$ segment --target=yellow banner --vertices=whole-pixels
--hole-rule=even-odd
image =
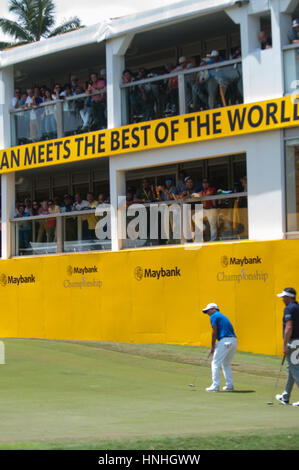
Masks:
[[[212,139],[258,132],[294,126],[299,126],[299,106],[293,96],[288,96],[283,98],[254,103],[238,105],[151,121],[133,124],[117,128],[94,132],[26,145],[14,147],[0,151],[0,174],[4,173],[85,160],[89,159],[135,152],[143,150],[202,141]]]
[[[76,340],[91,340],[125,342],[183,344],[209,346],[211,342],[211,327],[208,316],[202,313],[202,308],[211,302],[217,302],[221,312],[230,318],[238,338],[239,350],[267,354],[282,354],[282,319],[284,303],[275,295],[286,287],[293,287],[298,291],[299,240],[280,240],[282,241],[217,243],[204,246],[174,247],[128,250],[117,252],[72,254],[4,260],[0,262],[0,296],[1,308],[0,337],[38,338]]]

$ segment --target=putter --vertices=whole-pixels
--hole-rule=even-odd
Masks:
[[[209,359],[211,355],[210,353],[209,353],[206,359],[201,363],[199,367],[200,369],[199,373],[198,371],[194,378],[193,383],[190,383],[189,385],[190,387],[194,387],[196,386],[196,382],[199,377],[201,371],[201,367],[206,364]]]
[[[285,356],[284,356],[281,363],[278,375],[277,376],[274,388],[273,390],[272,401],[268,401],[267,404],[268,405],[274,405],[274,399],[275,393],[278,383],[281,373],[283,365],[285,361]]]

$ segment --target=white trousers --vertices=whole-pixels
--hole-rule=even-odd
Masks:
[[[234,337],[226,337],[217,342],[216,347],[211,365],[212,373],[212,385],[219,388],[220,384],[220,367],[222,367],[223,374],[226,381],[226,385],[229,387],[233,387],[233,379],[230,364],[235,353],[237,349],[237,339]]]

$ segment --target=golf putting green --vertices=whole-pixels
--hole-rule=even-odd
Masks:
[[[232,365],[235,384],[235,392],[206,393],[204,389],[212,383],[209,363],[197,369],[207,356],[208,348],[170,345],[146,345],[92,342],[75,342],[5,339],[6,364],[0,367],[1,428],[0,433],[0,449],[57,448],[137,449],[254,448],[266,448],[299,448],[299,408],[281,405],[267,406],[266,402],[272,399],[273,390],[281,361],[280,357],[236,353]],[[276,392],[282,392],[286,376],[284,367]],[[291,401],[299,401],[299,390],[295,387]],[[188,386],[199,371],[200,375],[193,389]]]

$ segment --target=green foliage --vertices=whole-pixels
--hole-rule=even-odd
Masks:
[[[15,42],[8,43],[0,42],[0,50],[10,47],[38,41],[42,38],[48,38],[71,31],[78,28],[82,27],[79,17],[74,17],[55,27],[55,5],[53,0],[10,0],[9,5],[9,11],[16,16],[16,21],[4,18],[0,18],[0,27],[3,33],[12,37]]]

